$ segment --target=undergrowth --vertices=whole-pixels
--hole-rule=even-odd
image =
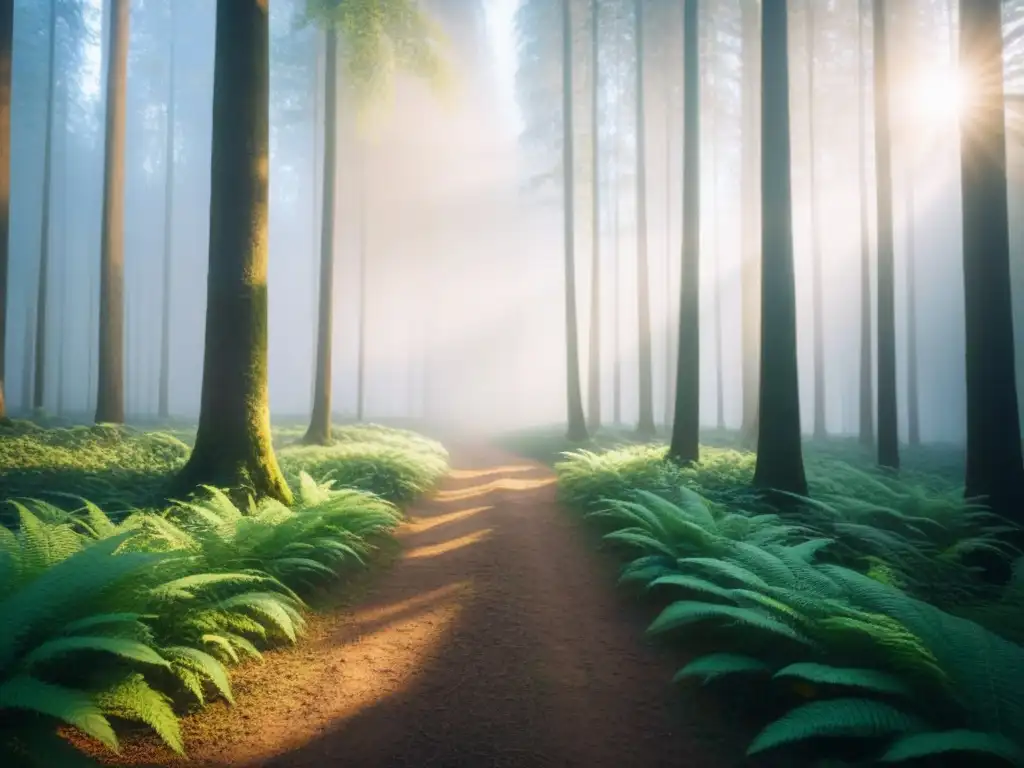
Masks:
[[[445,472],[447,455],[441,445],[413,433],[373,426],[340,428],[336,445],[318,448],[282,444],[281,462],[297,496],[292,508],[270,500],[239,507],[224,492],[208,487],[194,499],[157,506],[162,481],[183,462],[189,447],[173,437],[117,427],[41,429],[15,421],[0,437],[0,457],[7,526],[0,526],[0,702],[0,764],[14,768],[90,765],[89,759],[60,735],[59,725],[71,726],[111,749],[118,750],[117,725],[129,720],[154,730],[173,751],[184,752],[178,717],[218,697],[232,703],[229,668],[274,647],[296,643],[302,634],[307,602],[324,585],[361,568],[402,518],[398,504],[428,489]],[[130,485],[142,476],[151,485],[141,490]],[[113,503],[110,513],[95,498]],[[139,498],[151,504],[131,508]]]
[[[561,496],[590,520],[624,562],[621,582],[663,606],[647,632],[679,642],[709,641],[714,652],[697,657],[677,673],[676,682],[742,680],[745,698],[778,703],[778,712],[748,748],[751,755],[787,750],[792,758],[836,758],[830,765],[870,765],[911,761],[929,765],[1024,764],[1024,582],[1020,555],[1003,544],[1009,525],[964,500],[960,489],[940,476],[906,473],[899,479],[825,456],[813,457],[808,466],[811,499],[800,499],[782,515],[750,492],[754,456],[736,449],[707,448],[699,465],[681,468],[665,461],[664,446],[630,445],[612,451],[573,451],[556,465]],[[981,579],[970,558],[980,552],[1016,564],[1010,583],[997,587]]]

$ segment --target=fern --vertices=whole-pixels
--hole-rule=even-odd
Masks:
[[[766,673],[771,672],[771,667],[764,662],[751,656],[726,653],[714,653],[695,659],[679,670],[673,678],[673,682],[677,683],[691,677],[700,677],[704,685],[723,676],[739,674]]]
[[[916,733],[903,736],[892,743],[880,758],[880,762],[891,763],[964,753],[999,758],[1013,765],[1024,765],[1024,750],[1005,737],[995,734],[961,729],[948,731]],[[969,759],[964,756],[959,759]]]
[[[882,737],[916,731],[924,729],[924,723],[916,717],[887,704],[869,699],[857,698],[840,698],[806,703],[794,709],[762,730],[747,750],[748,756],[813,738],[833,737]]]
[[[809,662],[790,664],[774,674],[775,679],[794,678],[815,684],[859,689],[865,693],[876,693],[911,698],[914,692],[906,683],[897,677],[874,669],[844,668]]]

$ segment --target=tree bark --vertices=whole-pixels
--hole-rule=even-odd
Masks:
[[[754,485],[760,488],[806,495],[807,487],[802,454],[793,251],[790,114],[789,107],[788,20],[787,0],[763,0],[762,35],[762,148],[761,155],[762,255],[760,412]]]
[[[44,141],[40,236],[40,248],[36,306],[34,372],[32,407],[35,411],[44,408],[45,402],[48,323],[47,325],[49,277],[50,246],[53,137],[55,126],[56,43],[56,24],[58,11],[56,0],[51,0],[48,39],[47,87],[45,105],[45,130]]]
[[[99,340],[96,422],[124,423],[124,190],[127,57],[129,40],[130,0],[111,0],[106,88],[105,147],[103,203],[101,230]]]
[[[591,0],[592,28],[591,52],[592,66],[591,90],[592,162],[592,272],[590,318],[588,396],[588,418],[590,431],[598,431],[601,426],[601,282],[600,169],[599,113],[600,71],[599,19],[600,5],[599,0]]]
[[[711,245],[709,249],[713,267],[712,305],[713,309],[715,356],[715,384],[716,428],[723,431],[725,426],[724,403],[724,377],[722,323],[720,250],[719,239],[719,189],[718,149],[716,60],[717,56],[717,31],[713,12],[708,22],[710,39],[709,52],[709,61],[711,73],[707,80],[711,93],[709,99],[710,146],[709,151],[710,166],[711,230],[709,238]]]
[[[324,146],[323,155],[319,290],[316,368],[313,405],[310,423],[304,438],[305,443],[326,445],[331,441],[333,316],[335,208],[337,124],[337,33],[333,28],[326,31],[324,93]]]
[[[686,0],[683,11],[684,97],[683,169],[683,223],[675,410],[668,458],[680,465],[699,461],[700,414],[700,298],[699,290],[700,270],[700,113],[699,0]]]
[[[650,438],[656,434],[653,410],[653,371],[647,221],[645,114],[644,59],[645,54],[643,0],[634,0],[635,45],[636,57],[636,180],[637,232],[637,288],[639,387],[639,413],[637,433],[640,438]]]
[[[258,497],[272,497],[289,504],[293,497],[281,473],[271,443],[267,366],[267,310],[269,118],[269,20],[266,0],[219,0],[217,5],[211,170],[210,229],[205,351],[199,423],[194,450],[178,478],[178,489],[188,490],[203,484],[248,491]]]
[[[13,24],[14,0],[0,0],[0,421],[7,418],[6,398],[6,341],[7,331],[9,251],[10,162],[11,106],[12,80]]]
[[[30,305],[26,310],[24,343],[22,361],[21,404],[26,413],[31,413],[32,386],[34,337],[34,314]]]
[[[873,0],[874,41],[875,160],[876,164],[878,289],[878,381],[877,386],[878,462],[880,466],[894,470],[899,470],[899,453],[896,366],[894,263],[892,196],[891,139],[889,96],[889,73],[886,13],[883,0]]]
[[[1002,73],[1003,49],[1000,0],[973,0],[960,4],[960,67],[971,87],[972,100],[961,121],[961,165],[966,354],[967,426],[966,496],[985,499],[995,513],[1024,522],[1024,476],[1016,385],[1010,268],[1004,89]]]
[[[572,33],[571,0],[562,0],[563,48],[562,54],[563,82],[562,106],[563,112],[563,168],[565,279],[565,317],[566,327],[568,439],[575,442],[585,441],[588,437],[583,408],[579,364],[579,349],[574,257],[574,165],[572,47]]]
[[[875,440],[874,429],[873,365],[871,295],[871,257],[869,215],[869,196],[867,176],[867,138],[866,123],[868,111],[868,92],[866,70],[867,57],[864,52],[866,45],[866,23],[865,0],[858,0],[858,54],[859,58],[857,71],[858,89],[858,157],[860,208],[860,347],[859,374],[859,439],[864,446],[872,446]]]
[[[815,29],[814,0],[807,0],[805,12],[805,28],[807,47],[807,62],[808,114],[810,217],[812,251],[811,255],[812,271],[814,362],[814,419],[813,434],[816,439],[824,439],[827,435],[826,407],[827,402],[825,375],[824,307],[821,242],[817,198],[817,164],[815,106]]]
[[[742,75],[741,108],[743,117],[741,157],[742,169],[742,265],[741,269],[742,317],[742,384],[743,388],[742,437],[747,444],[756,445],[758,416],[760,291],[760,272],[759,243],[760,233],[759,166],[760,80],[759,75],[760,9],[756,0],[743,0],[741,9],[742,41]]]
[[[158,417],[165,421],[169,416],[169,397],[172,263],[174,224],[175,144],[175,70],[176,54],[174,1],[168,0],[170,19],[168,67],[169,71],[165,139],[164,239],[163,247],[161,325],[160,368],[158,390]]]

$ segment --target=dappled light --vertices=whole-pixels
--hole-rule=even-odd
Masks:
[[[430,558],[449,553],[474,545],[488,538],[494,532],[489,527],[442,543],[410,548],[404,552],[403,557],[410,559]]]

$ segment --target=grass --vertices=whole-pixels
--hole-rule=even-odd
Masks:
[[[295,644],[301,637],[310,605],[335,605],[338,591],[323,588],[340,580],[359,586],[380,555],[394,555],[390,532],[402,519],[399,505],[430,489],[448,467],[444,447],[413,432],[373,425],[339,426],[333,445],[313,448],[296,443],[297,427],[285,425],[275,435],[282,466],[297,498],[292,509],[270,500],[237,507],[224,492],[212,488],[188,501],[167,503],[162,491],[188,454],[186,429],[177,435],[120,427],[43,427],[27,422],[11,422],[0,432],[0,471],[6,526],[0,526],[0,610],[5,628],[0,638],[0,764],[14,766],[71,766],[91,764],[61,734],[59,726],[72,727],[116,752],[122,724],[131,723],[154,730],[173,751],[184,751],[178,717],[217,698],[233,702],[229,668],[276,646]]]
[[[701,464],[681,469],[665,461],[666,446],[625,441],[614,448],[615,436],[606,433],[590,446],[572,451],[555,464],[562,498],[580,512],[623,564],[621,584],[659,611],[647,631],[652,635],[702,652],[675,677],[678,684],[711,683],[768,707],[764,728],[749,749],[751,756],[784,754],[787,766],[827,758],[836,766],[906,762],[933,765],[1024,765],[1024,646],[1024,560],[1002,543],[1008,524],[962,499],[956,451],[934,448],[917,450],[899,477],[873,469],[859,446],[842,441],[807,446],[807,467],[811,496],[781,514],[750,491],[755,457],[722,434],[703,450]],[[1010,565],[1017,558],[1013,578],[999,587],[982,580],[974,563],[978,555]],[[565,446],[557,432],[515,436],[539,458]]]

